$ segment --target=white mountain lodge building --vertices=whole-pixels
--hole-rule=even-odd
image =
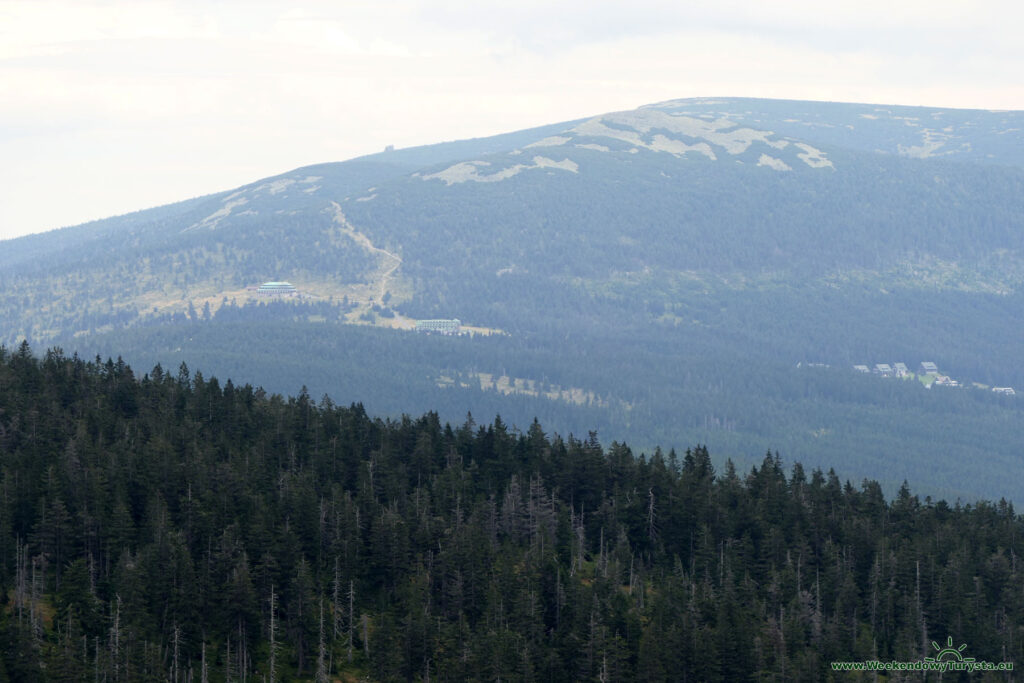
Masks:
[[[445,334],[458,334],[461,330],[461,321],[458,319],[432,319],[430,320],[420,320],[416,321],[415,328],[417,332],[435,332]]]
[[[295,286],[288,282],[283,281],[279,282],[274,281],[263,283],[257,288],[257,296],[294,296],[298,293]]]

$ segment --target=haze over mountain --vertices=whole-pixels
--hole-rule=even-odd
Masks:
[[[1024,267],[1024,113],[728,98],[672,101],[494,137],[401,150],[299,169],[231,191],[5,243],[0,251],[0,335],[9,346],[27,338],[38,350],[53,343],[86,354],[122,354],[135,366],[178,363],[282,392],[308,391],[392,414],[438,409],[446,420],[497,412],[524,430],[536,415],[546,426],[565,432],[598,428],[602,440],[628,438],[633,445],[684,448],[700,441],[719,456],[758,462],[768,448],[804,462],[881,480],[892,491],[907,477],[938,494],[1024,499],[1024,435],[1019,397],[992,393],[991,386],[1024,386],[1021,362]],[[967,386],[956,389],[858,374],[852,365],[903,362],[915,371],[923,360]],[[456,317],[490,335],[449,338],[409,334],[412,319]],[[269,280],[289,280],[303,297],[259,300],[250,287]]]

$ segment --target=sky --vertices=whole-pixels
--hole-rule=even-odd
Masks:
[[[49,230],[228,189],[309,164],[343,160],[383,150],[495,134],[683,97],[760,97],[993,109],[1024,109],[1024,43],[1017,34],[1024,23],[1024,4],[1015,1],[861,0],[855,3],[814,0],[533,1],[491,2],[484,0],[179,1],[0,0],[0,239]]]

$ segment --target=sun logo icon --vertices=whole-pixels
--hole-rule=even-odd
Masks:
[[[962,644],[957,648],[953,648],[953,640],[950,635],[947,639],[947,643],[945,648],[941,648],[936,642],[932,641],[932,645],[938,653],[934,658],[926,656],[925,661],[932,662],[939,662],[944,661],[944,658],[961,662],[974,662],[975,658],[966,658],[962,657],[961,653],[966,647],[966,643]]]

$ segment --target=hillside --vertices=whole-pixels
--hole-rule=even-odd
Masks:
[[[122,355],[141,366],[187,362],[220,374],[249,377],[275,391],[326,393],[340,402],[360,401],[386,414],[435,409],[454,421],[480,405],[522,427],[537,416],[563,433],[591,429],[647,447],[704,444],[747,465],[771,448],[815,466],[845,466],[852,476],[878,478],[889,492],[911,478],[929,493],[1024,500],[1020,401],[971,386],[1024,386],[1019,333],[1024,315],[1024,113],[719,98],[674,101],[478,140],[454,142],[303,168],[233,190],[131,215],[6,242],[0,254],[0,330],[9,346],[27,337],[38,347],[57,343],[70,353]],[[855,375],[852,364],[932,361],[967,387],[949,391]],[[492,338],[435,339],[377,327],[409,327],[416,318],[452,318],[503,333]],[[302,296],[271,302],[251,289],[270,279],[293,282]]]

